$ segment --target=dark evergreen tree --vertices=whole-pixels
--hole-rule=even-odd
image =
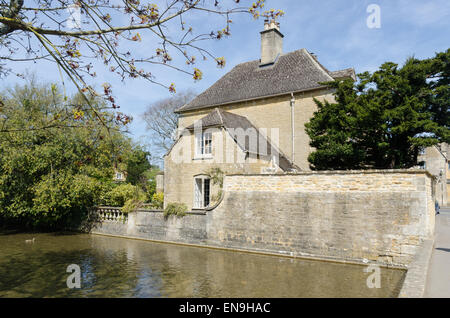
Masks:
[[[139,146],[135,146],[129,154],[127,162],[127,181],[133,185],[146,184],[146,176],[143,174],[152,167],[149,161],[150,153],[144,150]]]
[[[318,170],[330,169],[401,168],[408,168],[417,164],[417,156],[420,149],[444,142],[450,142],[449,121],[450,89],[450,49],[445,52],[436,54],[433,58],[421,60],[410,57],[402,67],[390,62],[385,63],[373,74],[366,72],[358,75],[359,81],[346,80],[326,83],[330,88],[335,88],[335,103],[315,101],[319,109],[306,125],[306,131],[311,139],[310,145],[316,149],[308,158],[312,168]]]

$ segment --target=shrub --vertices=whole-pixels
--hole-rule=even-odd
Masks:
[[[33,226],[50,227],[63,224],[68,225],[73,221],[77,221],[87,213],[87,209],[95,204],[102,190],[102,185],[100,181],[94,178],[83,175],[60,174],[53,176],[46,176],[32,188],[33,192],[33,207],[30,213],[33,217]]]
[[[158,209],[162,209],[163,207],[164,200],[164,196],[162,192],[158,192],[153,194],[151,202],[154,207]]]
[[[121,210],[121,211],[125,213],[129,213],[134,211],[141,207],[143,205],[143,201],[138,199],[130,199],[128,200],[127,200]]]
[[[105,194],[103,200],[103,204],[117,207],[121,207],[125,205],[125,203],[131,199],[144,202],[146,198],[145,193],[137,186],[130,184],[121,184]]]
[[[182,217],[186,215],[187,207],[185,204],[179,203],[169,203],[165,209],[164,210],[164,217],[166,218],[170,216],[170,215],[174,215],[178,217]]]

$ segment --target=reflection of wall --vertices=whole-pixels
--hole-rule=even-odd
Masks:
[[[432,196],[432,178],[428,172],[421,170],[393,170],[389,171],[322,172],[309,172],[293,175],[242,175],[226,176],[224,182],[224,198],[217,208],[205,213],[189,214],[181,218],[173,217],[165,218],[161,212],[142,211],[130,214],[126,226],[103,222],[93,232],[144,238],[154,240],[187,243],[285,254],[294,256],[316,255],[342,259],[366,259],[388,263],[406,264],[410,262],[420,242],[434,234],[434,200]]]
[[[127,257],[120,257],[122,269],[118,272],[122,275],[136,276],[132,283],[137,285],[133,288],[131,283],[123,282],[136,294],[128,296],[194,297],[389,297],[396,296],[395,288],[401,280],[404,271],[383,268],[381,274],[381,289],[368,289],[366,285],[367,274],[362,266],[339,264],[323,262],[288,259],[283,258],[225,251],[146,242],[137,240],[128,240],[98,236],[91,237],[92,247],[98,251],[108,251],[108,255],[115,258],[125,254]],[[122,282],[121,277],[117,279]]]

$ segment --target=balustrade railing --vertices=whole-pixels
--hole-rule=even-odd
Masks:
[[[128,220],[128,213],[122,212],[120,208],[116,207],[105,207],[102,206],[94,208],[95,213],[102,222],[117,222],[126,223]]]

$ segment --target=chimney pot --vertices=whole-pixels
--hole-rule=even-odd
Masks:
[[[265,20],[264,29],[261,33],[261,61],[260,66],[271,64],[275,62],[278,56],[282,54],[283,39],[284,35],[280,32],[279,25],[275,20]]]

